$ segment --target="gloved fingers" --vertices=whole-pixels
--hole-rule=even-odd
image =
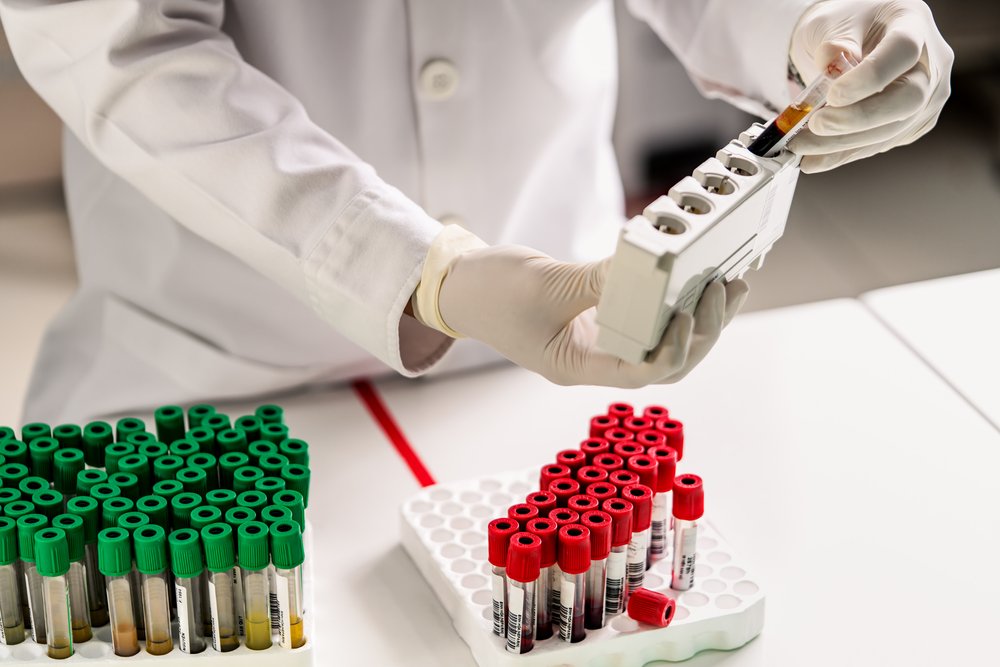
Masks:
[[[894,140],[907,134],[912,121],[908,120],[904,122],[897,122],[867,130],[836,136],[818,136],[810,130],[802,130],[789,144],[789,148],[795,153],[803,156],[832,154],[862,148],[868,146],[878,146],[884,150],[889,148],[895,144]]]
[[[929,74],[922,65],[917,65],[900,77],[893,81],[881,92],[844,107],[827,106],[815,112],[808,121],[808,127],[815,135],[826,136],[845,135],[888,125],[901,121],[909,121],[926,108],[933,91]]]
[[[809,174],[824,172],[850,162],[870,157],[886,150],[880,146],[864,146],[866,147],[822,155],[808,155],[802,158],[800,165],[801,172]]]
[[[588,309],[596,306],[600,298],[612,257],[595,262],[579,264],[560,262],[552,262],[550,266],[546,267],[543,290],[559,308],[560,314],[567,321]]]
[[[741,279],[735,279],[725,284],[725,313],[723,321],[723,328],[727,327],[748,299],[750,288],[747,282]]]
[[[644,363],[630,367],[631,374],[638,382],[635,386],[644,386],[648,384],[670,382],[670,378],[680,373],[688,362],[692,342],[695,337],[695,325],[696,319],[689,314],[681,312],[673,316],[659,344],[649,354]]]
[[[726,290],[720,282],[713,282],[707,286],[695,311],[693,333],[686,360],[680,369],[667,378],[661,378],[660,382],[676,382],[682,379],[702,361],[718,340],[725,322],[726,306]]]

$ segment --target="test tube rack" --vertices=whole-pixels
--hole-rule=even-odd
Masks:
[[[659,342],[672,316],[678,312],[693,312],[705,287],[715,279],[730,280],[743,276],[748,270],[761,268],[765,255],[783,234],[799,172],[798,157],[786,149],[771,157],[759,157],[746,148],[765,128],[755,123],[677,184],[645,208],[643,214],[630,219],[622,229],[597,310],[598,346],[630,363],[640,363]]]
[[[250,650],[242,643],[237,649],[221,654],[210,647],[198,654],[183,653],[179,648],[177,622],[173,627],[174,650],[165,655],[154,656],[142,650],[132,657],[119,657],[113,653],[110,624],[94,628],[93,639],[74,645],[74,655],[66,659],[58,660],[47,657],[45,645],[36,643],[29,638],[19,644],[11,646],[0,645],[0,664],[14,666],[31,666],[86,665],[90,667],[115,667],[151,663],[158,665],[196,664],[202,667],[265,667],[280,663],[282,667],[312,667],[314,660],[313,644],[316,630],[310,610],[315,609],[313,560],[314,554],[312,531],[308,522],[303,537],[306,557],[303,566],[303,581],[306,594],[304,620],[307,643],[295,650],[284,649],[275,643],[269,650]]]
[[[487,559],[487,524],[534,490],[538,475],[535,469],[428,487],[407,500],[401,507],[401,542],[451,617],[454,626],[481,667],[603,667],[615,665],[640,665],[654,660],[683,661],[706,649],[732,650],[741,647],[762,632],[764,616],[764,596],[761,587],[718,532],[707,521],[700,524],[694,588],[682,593],[670,589],[670,562],[657,560],[646,574],[646,588],[662,592],[676,599],[677,606],[672,624],[664,628],[641,626],[624,613],[614,617],[601,630],[587,630],[587,639],[571,645],[555,637],[537,642],[528,654],[507,653],[504,640],[493,634],[489,563]]]

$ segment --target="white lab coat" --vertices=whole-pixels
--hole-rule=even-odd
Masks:
[[[66,123],[65,182],[80,279],[80,290],[48,329],[35,370],[23,417],[58,422],[169,403],[233,399],[387,371],[418,376],[443,356],[451,341],[401,313],[419,278],[424,253],[444,222],[459,222],[490,243],[523,243],[564,259],[596,258],[611,253],[622,212],[622,196],[610,139],[616,89],[616,49],[611,0],[0,0],[0,12],[15,56],[26,78]],[[703,91],[756,110],[785,103],[787,47],[795,21],[810,0],[760,0],[751,12],[742,0],[631,0],[630,9],[648,21],[678,55]],[[470,348],[461,364],[483,358]]]

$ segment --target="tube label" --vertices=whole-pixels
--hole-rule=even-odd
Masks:
[[[190,618],[188,607],[190,603],[188,591],[184,586],[175,583],[175,596],[178,620],[179,622],[179,632],[178,637],[180,650],[186,653],[190,653],[191,649],[190,644],[191,629],[189,624]]]
[[[525,602],[524,589],[518,586],[511,586],[508,591],[508,595],[507,606],[508,610],[507,627],[507,640],[506,647],[509,652],[520,653],[521,649],[522,631],[524,620]]]
[[[210,609],[211,624],[212,630],[212,645],[215,650],[221,652],[222,648],[221,646],[219,620],[219,611],[217,599],[216,588],[213,578],[210,577],[208,581],[208,590]]]
[[[655,494],[653,501],[650,546],[650,553],[654,560],[665,557],[668,541],[669,523],[671,518],[668,509],[670,492]]]
[[[679,528],[674,540],[675,551],[672,566],[672,588],[679,590],[687,590],[693,587],[696,563],[697,525],[688,525],[687,527]]]
[[[628,585],[628,591],[632,592],[643,586],[646,566],[646,560],[647,542],[649,534],[648,529],[637,533],[633,533],[632,540],[628,546],[627,553],[627,562],[626,566]]]
[[[572,642],[574,612],[575,590],[576,582],[563,580],[561,585],[560,602],[560,638],[568,642]]]
[[[267,572],[268,576],[269,592],[269,606],[272,632],[276,632],[279,626],[278,619],[278,602],[276,582],[276,574],[273,564],[269,564]]]
[[[493,633],[501,637],[505,636],[505,616],[506,612],[504,600],[505,576],[493,572],[492,577],[492,599],[493,621]]]
[[[553,564],[550,568],[550,616],[558,626],[561,622],[560,594],[562,578],[562,572],[558,564]]]
[[[625,581],[627,553],[623,551],[613,551],[608,555],[606,588],[605,609],[607,614],[618,614],[622,609],[622,594]]]
[[[234,601],[238,635],[245,636],[245,610],[243,589],[242,576],[242,570],[238,565],[232,569],[231,574],[234,590]]]
[[[289,588],[291,584],[288,580],[283,577],[276,577],[276,584],[278,603],[278,624],[279,644],[281,647],[291,649],[292,645],[291,623],[292,617],[290,605],[290,597]]]

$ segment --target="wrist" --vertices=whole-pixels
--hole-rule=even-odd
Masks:
[[[408,304],[414,318],[426,326],[432,328],[453,338],[462,338],[461,334],[449,327],[441,315],[439,304],[439,298],[441,287],[455,261],[466,252],[486,247],[485,242],[458,225],[445,225],[433,241],[426,255],[419,282]]]

